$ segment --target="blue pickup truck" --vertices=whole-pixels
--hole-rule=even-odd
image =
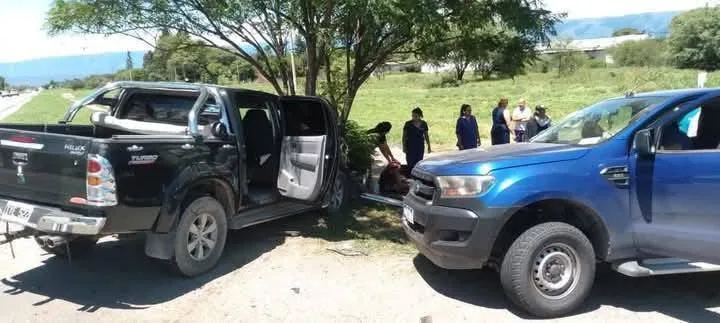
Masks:
[[[597,262],[607,262],[619,273],[635,277],[720,270],[720,238],[720,89],[690,89],[632,94],[599,102],[572,114],[532,139],[530,143],[494,146],[430,158],[417,165],[412,172],[414,181],[409,194],[403,199],[403,228],[420,252],[438,266],[449,269],[473,269],[488,266],[496,268],[507,296],[519,308],[538,317],[556,317],[570,313],[584,302],[593,284]]]

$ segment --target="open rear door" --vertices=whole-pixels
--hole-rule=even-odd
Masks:
[[[332,121],[324,104],[321,99],[305,97],[282,97],[280,111],[283,128],[283,136],[281,150],[279,173],[277,184],[280,194],[289,198],[312,202],[318,201],[322,196],[328,175],[333,169],[326,164],[332,162],[334,158],[330,158],[330,139],[334,134],[330,126]]]

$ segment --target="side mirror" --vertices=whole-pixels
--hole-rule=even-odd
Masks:
[[[212,123],[210,130],[211,130],[211,134],[215,137],[223,139],[227,138],[228,134],[227,128],[224,123],[217,121],[219,122],[216,122]]]
[[[639,131],[635,134],[634,141],[634,146],[636,151],[640,157],[649,157],[655,155],[655,148],[653,142],[653,137],[652,133],[650,129],[646,129]]]

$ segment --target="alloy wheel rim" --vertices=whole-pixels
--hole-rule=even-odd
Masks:
[[[197,261],[201,261],[207,259],[213,251],[217,243],[218,235],[218,230],[216,221],[209,213],[200,213],[192,222],[188,233],[187,248],[189,254],[191,258]]]

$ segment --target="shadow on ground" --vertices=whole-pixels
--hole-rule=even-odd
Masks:
[[[611,306],[635,312],[657,312],[685,322],[720,322],[720,314],[706,309],[720,306],[720,273],[709,273],[661,276],[644,278],[631,278],[613,271],[606,264],[597,267],[597,276],[593,289],[584,306],[576,314],[591,312],[602,306]],[[448,297],[467,303],[488,308],[507,309],[523,319],[533,319],[510,304],[505,297],[497,273],[492,270],[451,271],[438,268],[423,256],[419,255],[412,260],[421,277],[436,291]]]
[[[144,257],[144,240],[141,235],[132,239],[100,243],[96,251],[81,259],[73,259],[72,264],[59,257],[51,257],[45,260],[43,265],[0,281],[0,291],[6,295],[15,295],[29,292],[47,298],[33,305],[40,306],[57,299],[80,305],[78,311],[93,312],[103,308],[126,309],[141,309],[177,298],[215,279],[231,273],[284,243],[287,236],[298,236],[312,237],[333,241],[339,241],[351,239],[374,239],[401,243],[405,241],[399,226],[399,218],[396,211],[373,206],[357,208],[352,217],[342,217],[331,219],[320,217],[317,212],[292,217],[229,233],[223,257],[217,267],[208,273],[195,278],[186,278],[173,273],[166,264]]]

